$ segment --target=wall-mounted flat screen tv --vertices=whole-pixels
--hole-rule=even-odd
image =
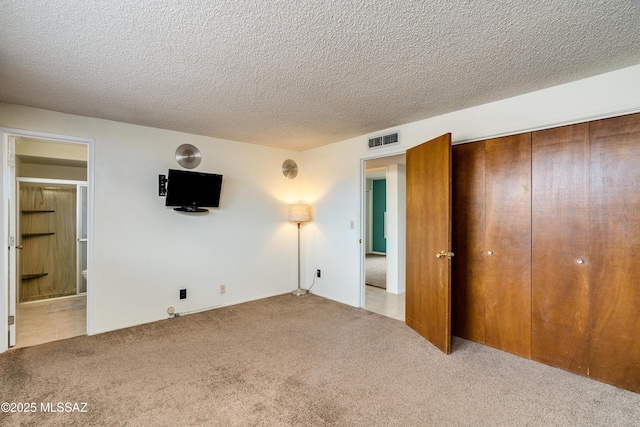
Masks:
[[[198,172],[186,171],[169,169],[167,179],[166,206],[175,206],[177,211],[190,212],[206,212],[208,207],[218,208],[219,207],[223,175]]]

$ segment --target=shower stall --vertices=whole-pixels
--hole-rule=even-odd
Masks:
[[[82,272],[87,270],[87,183],[83,181],[60,180],[32,178],[18,178],[17,205],[19,207],[17,215],[18,243],[19,253],[17,277],[18,289],[18,301],[22,303],[78,295],[86,293],[87,285],[86,279]]]

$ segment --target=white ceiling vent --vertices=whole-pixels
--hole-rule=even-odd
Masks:
[[[399,136],[398,131],[394,133],[385,135],[371,138],[369,138],[368,143],[368,148],[376,148],[392,144],[396,144],[399,143]]]

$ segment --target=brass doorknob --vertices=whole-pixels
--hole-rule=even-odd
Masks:
[[[441,251],[435,254],[438,259],[445,258],[449,258],[449,259],[454,256],[454,254],[453,252],[449,252]]]

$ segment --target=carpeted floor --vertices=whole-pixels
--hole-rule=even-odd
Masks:
[[[367,254],[365,258],[365,280],[367,285],[378,287],[386,290],[386,276],[387,270],[386,257],[385,255],[371,254]]]
[[[1,426],[21,425],[142,426],[150,425],[279,426],[627,426],[640,425],[640,395],[607,385],[464,340],[454,339],[452,355],[444,355],[399,321],[312,295],[301,297],[284,295],[94,336],[84,336],[0,354],[0,402],[35,403],[36,413],[0,413]],[[54,408],[85,409],[83,413],[43,413],[41,404]]]

